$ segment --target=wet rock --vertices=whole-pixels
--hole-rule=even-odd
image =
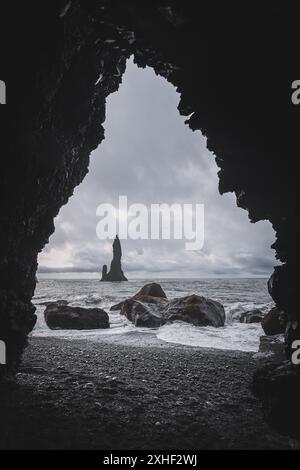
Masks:
[[[154,283],[150,283],[145,285],[141,288],[139,292],[132,297],[133,300],[139,300],[140,302],[159,305],[159,304],[164,305],[167,301],[167,297],[160,284]],[[123,301],[117,304],[113,305],[109,310],[112,311],[121,310],[124,303]]]
[[[163,313],[161,309],[161,305],[156,310],[153,304],[149,305],[133,299],[128,299],[123,302],[121,310],[121,314],[125,315],[135,326],[140,327],[146,327],[153,328],[162,326],[165,322],[165,319],[163,317]]]
[[[282,333],[284,333],[286,326],[287,321],[284,312],[277,307],[273,307],[262,319],[261,324],[264,331],[266,335],[276,335]]]
[[[79,330],[88,329],[94,329],[109,328],[109,319],[108,315],[104,310],[97,308],[88,308],[74,307],[53,303],[44,310],[44,315],[47,326],[51,329],[75,329]]]
[[[225,321],[225,311],[223,306],[218,302],[196,295],[192,295],[168,301],[164,292],[159,284],[152,283],[146,285],[133,297],[112,307],[111,310],[116,310],[121,309],[121,314],[125,315],[135,326],[158,327],[168,322],[173,322],[178,320],[191,323],[197,326],[212,326],[216,327],[223,326]]]
[[[120,302],[117,304],[113,305],[110,307],[110,311],[116,311],[121,310],[122,306],[124,302],[122,302],[124,301]]]
[[[260,323],[264,315],[262,311],[258,309],[254,309],[254,310],[247,311],[242,313],[240,319],[240,323],[248,323],[246,324],[253,323]]]
[[[143,286],[138,293],[133,296],[134,299],[140,300],[146,298],[144,297],[164,298],[166,299],[167,297],[165,293],[160,284],[156,283],[150,283]]]
[[[199,296],[194,294],[192,295],[170,301],[164,314],[165,318],[169,321],[174,321],[179,320],[191,323],[197,326],[210,326],[219,327],[224,325],[225,321],[225,311],[223,306],[219,302]]]

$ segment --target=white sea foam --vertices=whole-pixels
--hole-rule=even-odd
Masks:
[[[236,350],[254,352],[258,351],[259,342],[259,338],[263,333],[260,324],[251,324],[249,325],[236,322],[236,323],[217,328],[211,327],[198,327],[182,322],[176,322],[169,325],[165,325],[160,328],[157,334],[158,338],[167,342],[182,344],[192,346],[197,346],[216,349]]]

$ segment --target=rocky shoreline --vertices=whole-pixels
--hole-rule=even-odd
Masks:
[[[134,338],[124,335],[123,340],[115,343],[110,335],[96,342],[89,340],[71,340],[52,338],[30,338],[17,379],[17,386],[8,386],[0,391],[0,449],[219,449],[288,449],[299,447],[296,441],[278,434],[267,425],[263,418],[260,402],[251,393],[252,374],[262,361],[251,353],[208,349],[167,344],[159,340],[150,346],[147,342],[136,344]]]
[[[206,326],[210,325],[215,327],[224,326],[225,320],[225,311],[223,306],[219,302],[196,295],[195,294],[169,300],[166,295],[160,284],[154,283],[145,284],[134,296],[126,299],[122,302],[112,306],[109,310],[113,311],[117,310],[136,326],[155,328],[163,325],[168,322],[181,321],[187,322],[199,326]]]

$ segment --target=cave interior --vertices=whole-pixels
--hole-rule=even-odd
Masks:
[[[297,76],[297,17],[284,4],[259,6],[250,2],[242,3],[192,2],[157,0],[139,2],[135,0],[55,0],[44,2],[31,1],[18,3],[17,11],[8,1],[3,4],[3,15],[7,20],[1,29],[1,77],[7,85],[7,105],[1,107],[2,146],[6,148],[1,157],[0,312],[0,337],[7,345],[7,366],[1,366],[1,375],[16,372],[29,333],[35,324],[35,309],[31,301],[36,283],[37,257],[54,231],[53,220],[87,173],[90,153],[103,141],[106,97],[119,88],[127,60],[132,54],[138,67],[150,66],[173,85],[181,96],[178,110],[192,130],[199,129],[207,138],[208,149],[214,153],[219,170],[219,193],[234,192],[238,206],[248,211],[250,221],[270,220],[276,235],[273,246],[278,262],[269,280],[269,291],[275,302],[287,315],[286,354],[289,359],[293,340],[300,339],[297,275],[299,230],[296,210],[298,186],[297,158],[299,153],[297,109],[291,102],[291,83]]]

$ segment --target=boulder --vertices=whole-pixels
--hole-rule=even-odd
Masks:
[[[125,315],[135,326],[140,327],[156,328],[162,326],[165,322],[162,314],[161,305],[157,308],[154,307],[154,304],[148,305],[132,298],[124,301],[121,310],[121,314]]]
[[[262,311],[258,309],[252,309],[254,310],[247,311],[242,313],[240,319],[240,323],[248,323],[246,324],[253,323],[260,323],[264,315]]]
[[[48,305],[44,312],[44,315],[47,326],[51,329],[74,329],[78,330],[89,329],[101,329],[110,327],[108,314],[103,310],[99,308],[89,308],[73,307],[56,303]]]
[[[286,318],[284,312],[277,307],[273,307],[262,319],[261,324],[265,334],[269,336],[278,334],[283,333],[285,332],[286,322],[287,324]]]
[[[160,284],[154,283],[150,283],[143,286],[138,293],[133,296],[132,299],[137,300],[141,302],[152,304],[160,304],[158,303],[165,304],[167,301],[167,297]],[[110,307],[110,311],[114,311],[121,310],[123,305],[124,301],[123,301]]]
[[[219,327],[224,326],[225,320],[225,311],[223,306],[219,302],[193,294],[182,298],[175,299],[169,302],[164,314],[167,321],[174,321],[179,320],[193,324],[197,326],[210,326]]]
[[[132,297],[111,307],[111,311],[118,310],[124,315],[136,326],[151,327],[158,327],[168,322],[173,322],[178,320],[191,323],[197,326],[210,326],[219,327],[224,325],[225,321],[225,311],[223,306],[218,302],[196,295],[192,295],[168,301],[165,293],[159,284],[152,283],[146,285],[136,294]]]
[[[145,298],[162,298],[167,299],[167,297],[165,293],[160,284],[156,283],[150,283],[143,286],[138,293],[133,296],[134,299],[139,300],[144,300],[145,302]]]

